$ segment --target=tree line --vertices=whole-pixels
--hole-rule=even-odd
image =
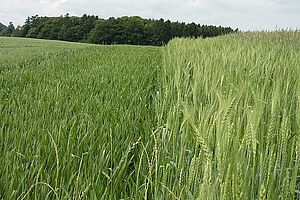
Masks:
[[[13,23],[11,23],[1,31],[1,35],[8,36],[34,38],[56,40],[61,40],[75,42],[82,42],[98,44],[121,44],[144,45],[152,45],[159,46],[165,44],[173,38],[176,37],[202,37],[204,38],[217,36],[237,32],[238,29],[234,30],[230,27],[226,27],[207,25],[202,25],[194,23],[172,22],[170,20],[158,19],[144,19],[138,16],[128,17],[128,16],[116,18],[112,17],[108,19],[101,19],[97,16],[84,14],[82,17],[73,16],[65,15],[66,16],[54,17],[41,17],[37,15],[27,18],[23,26],[14,27]]]
[[[8,28],[4,25],[5,24],[0,23],[0,33],[4,30]]]

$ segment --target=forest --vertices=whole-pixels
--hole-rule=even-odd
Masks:
[[[11,21],[7,27],[2,24],[0,31],[0,35],[5,36],[22,37],[42,39],[57,40],[98,44],[120,44],[143,45],[149,45],[160,46],[166,44],[172,39],[177,37],[202,38],[212,37],[238,32],[238,28],[234,30],[230,27],[226,27],[210,25],[202,25],[194,23],[177,22],[171,22],[170,20],[158,19],[144,19],[138,16],[127,16],[115,18],[111,17],[107,19],[102,19],[97,16],[85,14],[81,17],[67,15],[56,17],[44,17],[36,15],[26,19],[24,25],[15,27]]]

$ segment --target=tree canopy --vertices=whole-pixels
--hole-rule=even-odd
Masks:
[[[0,33],[4,30],[8,29],[7,28],[4,24],[0,23]]]
[[[231,33],[237,31],[229,27],[225,27],[208,25],[202,25],[194,23],[172,22],[170,20],[158,19],[144,19],[138,16],[134,16],[130,17],[126,16],[117,18],[112,17],[108,19],[101,19],[97,16],[84,14],[82,17],[71,16],[67,13],[65,16],[53,17],[41,17],[37,15],[27,18],[23,26],[14,27],[12,23],[2,32],[2,35],[43,39],[58,40],[77,42],[85,42],[99,44],[121,44],[144,45],[152,45],[159,46],[168,43],[173,37],[213,37]]]

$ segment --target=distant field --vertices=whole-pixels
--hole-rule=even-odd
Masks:
[[[136,46],[107,46],[40,40],[9,38],[0,37],[0,199],[207,199],[300,199],[300,34],[296,32],[277,32],[273,33],[244,33],[208,39],[175,39],[163,48]]]

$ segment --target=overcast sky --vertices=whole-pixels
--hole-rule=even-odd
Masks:
[[[137,15],[146,18],[160,18],[169,19],[172,21],[194,22],[202,24],[207,24],[227,26],[234,28],[238,28],[242,30],[261,30],[263,29],[272,30],[280,28],[300,28],[300,0],[51,0],[0,0],[0,22],[7,24],[11,21],[16,25],[20,24],[23,25],[26,18],[37,14],[40,16],[58,16],[67,13],[71,15],[82,16],[84,13],[92,15],[97,15],[101,18],[107,18],[111,16],[117,17],[126,15],[127,16]]]

